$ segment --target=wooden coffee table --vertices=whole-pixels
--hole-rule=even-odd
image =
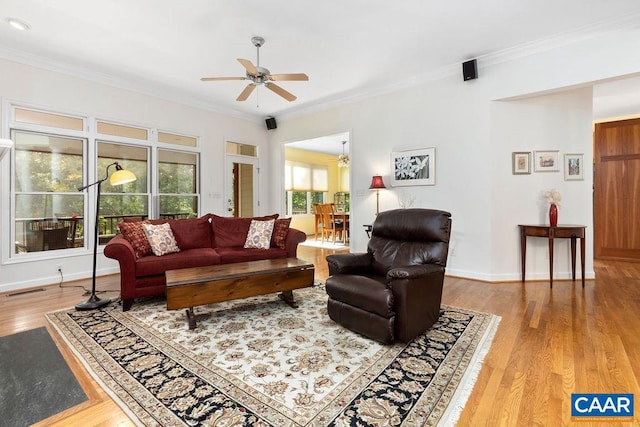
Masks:
[[[314,282],[314,265],[298,258],[280,258],[200,267],[171,270],[166,271],[166,288],[167,310],[173,310],[186,308],[189,329],[194,329],[196,325],[196,318],[192,307],[236,299],[279,292],[279,297],[293,307],[297,307],[292,290],[312,286]]]

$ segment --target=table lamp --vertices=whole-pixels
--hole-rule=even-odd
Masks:
[[[382,176],[378,175],[374,175],[376,176],[373,176],[371,184],[369,188],[371,190],[376,190],[376,215],[378,215],[379,211],[379,190],[381,189],[385,189],[386,187],[382,178]]]

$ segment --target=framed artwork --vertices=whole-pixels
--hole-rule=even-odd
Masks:
[[[512,152],[512,174],[516,175],[517,174],[531,174],[531,152]]]
[[[574,153],[570,154],[568,153],[564,155],[564,180],[583,180],[583,154]]]
[[[431,185],[435,185],[435,148],[426,148],[422,149],[393,152],[391,154],[391,186]]]
[[[548,150],[546,151],[534,151],[534,172],[555,172],[559,171],[559,150]]]

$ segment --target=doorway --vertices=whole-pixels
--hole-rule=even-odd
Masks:
[[[258,215],[259,203],[258,197],[259,191],[259,170],[256,146],[227,142],[227,150],[225,166],[225,175],[226,179],[225,188],[225,208],[229,216],[238,217],[250,217]]]
[[[291,226],[305,232],[309,237],[307,244],[317,239],[319,229],[318,218],[314,209],[314,203],[333,203],[336,210],[350,218],[350,140],[350,132],[342,132],[325,136],[290,142],[284,145],[284,205],[282,211],[284,215],[293,217]],[[348,238],[344,237],[340,244],[344,247],[349,247]]]

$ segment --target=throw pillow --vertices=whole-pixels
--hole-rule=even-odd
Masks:
[[[252,220],[265,221],[278,218],[278,214],[258,217],[222,217],[211,213],[211,223],[213,234],[213,247],[243,247],[247,237],[249,228]]]
[[[283,218],[281,219],[277,219],[274,224],[274,227],[271,239],[271,247],[277,247],[281,249],[286,249],[286,239],[290,226],[291,218]]]
[[[244,247],[247,248],[269,249],[275,220],[262,221],[252,220],[250,226],[246,239]]]
[[[143,229],[141,220],[136,222],[122,222],[118,223],[118,228],[125,239],[132,245],[136,259],[149,254],[153,253],[151,247]]]
[[[165,223],[157,225],[143,223],[142,226],[153,252],[157,256],[159,256],[180,251],[170,226],[168,223]]]

